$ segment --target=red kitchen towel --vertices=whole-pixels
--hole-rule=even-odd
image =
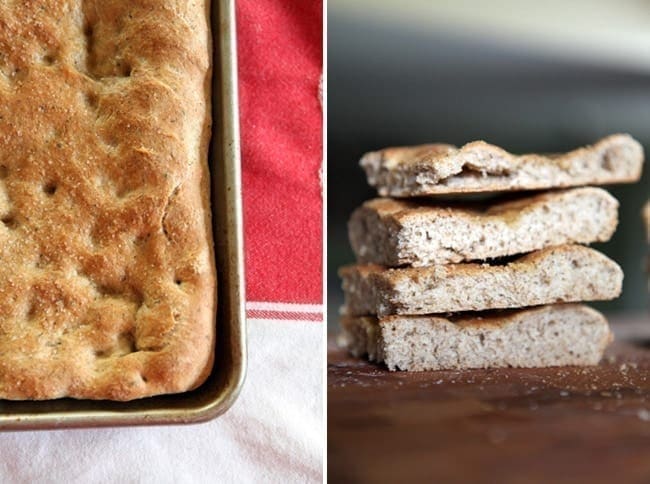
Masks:
[[[237,4],[239,77],[247,294],[247,313],[249,318],[278,320],[323,321],[322,288],[322,191],[321,186],[322,154],[322,110],[319,93],[322,71],[322,2],[299,0],[241,0]]]

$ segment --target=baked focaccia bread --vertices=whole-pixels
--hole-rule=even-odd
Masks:
[[[472,205],[466,204],[449,205],[432,200],[415,200],[380,198],[367,201],[353,212],[348,225],[350,242],[358,261],[388,266],[410,265],[419,267],[511,256],[569,243],[584,244],[607,241],[612,237],[618,223],[618,201],[603,189],[594,187],[581,187],[565,190],[549,191],[504,202],[486,202]]]
[[[478,368],[526,368],[574,365],[579,366],[596,365],[602,359],[605,349],[614,339],[605,316],[595,310],[582,304],[554,304],[539,307],[492,312],[462,313],[451,315],[395,315],[379,318],[372,316],[352,317],[344,315],[341,320],[342,331],[338,339],[339,344],[357,358],[366,356],[368,360],[384,364],[392,371],[462,370]]]
[[[212,243],[207,152],[210,130],[211,52],[207,1],[151,0],[47,0],[14,2],[0,0],[0,399],[51,399],[63,397],[126,400],[192,389],[204,381],[212,368],[214,343],[215,275]]]
[[[644,157],[643,146],[627,134],[614,134],[601,139],[592,145],[557,154],[534,154],[514,155],[497,146],[481,141],[471,142],[459,148],[442,143],[414,146],[389,148],[365,154],[360,161],[370,185],[376,188],[381,196],[400,197],[410,197],[428,195],[533,190],[622,183],[632,183],[640,179]]]
[[[440,314],[467,311],[529,307],[555,303],[605,300],[616,299],[622,291],[623,272],[617,263],[595,250],[578,244],[569,244],[547,248],[510,259],[467,263],[434,265],[423,267],[386,268],[374,264],[345,266],[339,270],[345,299],[345,314],[352,316],[377,315],[381,317],[399,314],[406,315]]]

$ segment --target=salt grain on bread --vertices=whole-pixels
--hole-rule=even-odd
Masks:
[[[544,249],[522,256],[503,264],[467,263],[411,268],[388,269],[374,265],[353,265],[342,268],[339,273],[342,279],[345,298],[345,313],[352,315],[426,314],[506,308],[517,308],[562,302],[592,301],[613,299],[619,296],[622,288],[623,272],[615,262],[595,250],[579,245],[566,245]]]
[[[643,161],[643,148],[637,141],[625,134],[615,134],[602,139],[592,145],[561,154],[548,155],[536,154],[514,155],[497,146],[481,141],[470,142],[460,148],[445,144],[436,144],[407,147],[390,148],[368,153],[362,157],[360,163],[366,173],[369,185],[376,187],[381,196],[406,197],[426,195],[496,191],[529,190],[633,182],[639,180]]]
[[[342,332],[338,342],[356,357],[367,356],[371,361],[382,362],[391,370],[411,371],[509,367],[545,367],[569,365],[594,365],[599,362],[606,347],[614,339],[606,320],[599,312],[581,304],[563,304],[485,314],[462,314],[451,317],[439,316],[390,316],[385,318],[344,316],[341,320]]]
[[[618,221],[618,201],[603,189],[587,187],[545,193],[504,203],[498,203],[475,209],[456,207],[452,208],[425,200],[412,201],[385,199],[374,199],[365,203],[353,213],[348,225],[350,241],[358,261],[388,266],[444,264],[514,255],[566,243],[586,243],[608,241],[615,231]]]

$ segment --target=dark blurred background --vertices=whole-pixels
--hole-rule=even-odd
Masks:
[[[388,146],[442,141],[458,145],[480,138],[515,153],[564,151],[593,142],[606,134],[628,132],[650,150],[650,3],[646,1],[535,2],[525,1],[466,2],[362,0],[330,0],[328,10],[328,300],[330,330],[335,325],[342,299],[336,268],[353,260],[346,233],[346,222],[353,209],[376,194],[367,184],[357,161],[364,152]],[[610,243],[593,245],[621,264],[625,273],[623,295],[616,301],[592,304],[607,313],[643,313],[648,302],[642,263],[646,248],[639,211],[650,194],[649,170],[646,164],[640,184],[606,187],[620,201],[619,228]]]

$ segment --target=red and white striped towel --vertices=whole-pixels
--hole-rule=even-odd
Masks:
[[[257,302],[249,301],[246,305],[247,318],[252,319],[260,319],[279,322],[287,321],[302,322],[323,322],[323,304],[317,304],[286,303],[280,302]]]
[[[250,368],[240,402],[223,418],[223,422],[242,421],[241,433],[249,436],[237,441],[246,458],[237,461],[256,481],[309,482],[321,480],[324,436],[322,399],[323,391],[323,255],[321,170],[322,166],[322,113],[319,91],[322,68],[322,5],[320,1],[288,0],[241,0],[238,6],[239,62],[247,284],[247,304]]]

